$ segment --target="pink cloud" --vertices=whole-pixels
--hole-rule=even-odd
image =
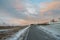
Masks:
[[[28,22],[27,21],[23,19],[11,18],[7,18],[6,20],[5,18],[5,23],[11,25],[26,25]]]
[[[44,2],[39,5],[41,6],[42,5],[44,7],[40,7],[40,11],[41,15],[44,15],[45,12],[52,10],[60,10],[60,5],[59,7],[60,3],[60,2],[56,1],[58,2],[55,1],[54,2],[48,3],[44,3]],[[51,14],[51,12],[47,12],[50,14]]]
[[[24,7],[22,1],[18,0],[14,0],[14,2],[12,6],[18,11],[21,11],[23,8]]]

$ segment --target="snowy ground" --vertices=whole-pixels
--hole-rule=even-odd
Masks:
[[[1,40],[19,40],[17,39],[22,40],[23,40],[24,35],[25,37],[26,31],[27,31],[29,27],[27,27],[25,28],[20,30],[12,35],[9,36],[11,37],[7,37],[0,39]],[[14,29],[2,29],[1,31],[0,29],[0,33],[7,33],[8,31],[8,33],[12,30]]]
[[[52,24],[54,25],[50,24],[52,25],[42,26],[37,27],[37,28],[42,30],[46,32],[46,33],[51,35],[52,37],[52,35],[56,38],[60,40],[60,24]]]

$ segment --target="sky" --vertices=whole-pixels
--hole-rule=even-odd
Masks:
[[[3,25],[1,24],[6,25],[23,25],[35,23],[43,23],[48,21],[53,18],[55,18],[55,19],[60,17],[60,0],[0,0],[0,24]]]

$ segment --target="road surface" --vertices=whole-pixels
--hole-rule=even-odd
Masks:
[[[48,34],[41,30],[40,31],[37,27],[39,26],[31,26],[29,30],[29,32],[25,40],[55,40],[57,39],[52,36]]]

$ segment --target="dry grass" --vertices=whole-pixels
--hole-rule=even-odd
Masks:
[[[2,29],[8,29],[9,31],[4,32],[4,31],[2,32],[0,31],[0,39],[4,38],[4,37],[7,37],[14,34],[15,32],[18,32],[20,30],[28,26],[0,26],[0,30],[2,30]],[[10,30],[9,29],[10,29]]]

